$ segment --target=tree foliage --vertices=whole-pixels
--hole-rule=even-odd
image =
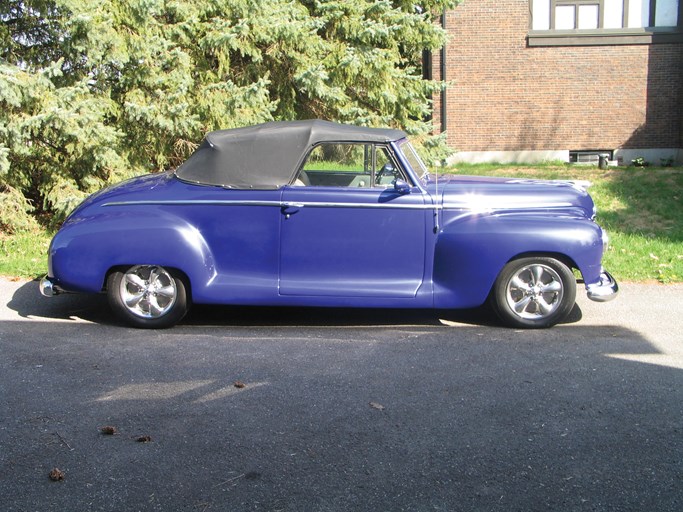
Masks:
[[[432,17],[458,0],[99,0],[2,0],[0,35],[0,224],[9,230],[31,226],[30,211],[50,212],[59,220],[87,194],[126,177],[175,166],[185,159],[207,131],[277,120],[320,118],[363,125],[401,127],[412,133],[424,134],[429,131],[430,96],[440,85],[422,79],[420,65],[422,51],[441,47],[446,36]]]

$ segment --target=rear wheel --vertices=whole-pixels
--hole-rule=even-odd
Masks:
[[[502,270],[495,283],[491,298],[493,308],[504,323],[513,327],[536,328],[551,327],[566,318],[574,306],[576,295],[576,280],[571,270],[563,263],[553,258],[545,257],[527,257],[509,262]]]
[[[163,328],[173,326],[184,317],[188,309],[188,300],[184,281],[160,266],[150,265],[135,265],[123,271],[111,273],[107,281],[107,292],[110,305],[116,314],[124,321],[136,327],[145,328]]]

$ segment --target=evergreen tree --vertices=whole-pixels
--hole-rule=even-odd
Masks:
[[[5,229],[20,229],[31,225],[29,214],[34,208],[52,213],[60,220],[87,194],[126,177],[176,166],[187,157],[207,131],[248,125],[271,120],[318,118],[371,126],[394,126],[419,134],[428,133],[429,98],[440,84],[421,79],[420,61],[423,50],[440,48],[446,36],[432,16],[456,4],[457,0],[108,0],[1,0],[0,15],[0,222]]]

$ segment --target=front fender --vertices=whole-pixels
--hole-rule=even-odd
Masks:
[[[129,208],[124,211],[102,211],[94,215],[70,219],[55,236],[51,244],[49,254],[49,273],[59,287],[67,291],[86,292],[100,292],[103,288],[107,273],[113,267],[137,264],[153,264],[179,269],[187,275],[193,287],[204,287],[216,276],[216,267],[214,258],[209,247],[199,231],[185,220],[159,208],[152,209],[148,207],[143,211],[137,208]]]
[[[587,218],[569,215],[533,215],[521,213],[511,213],[502,215],[467,215],[455,218],[445,223],[439,233],[435,248],[434,275],[435,306],[439,308],[464,308],[481,306],[485,301],[498,275],[507,262],[523,255],[540,254],[556,257],[580,269],[587,283],[598,279],[603,248],[601,227]]]

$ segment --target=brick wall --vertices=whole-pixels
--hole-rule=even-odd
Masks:
[[[449,145],[461,151],[566,150],[633,148],[683,148],[683,44],[600,46],[528,47],[526,38],[529,28],[529,2],[525,0],[465,0],[459,7],[447,13],[446,22],[451,38],[447,48],[447,134]],[[434,122],[437,132],[441,126],[440,100],[437,96],[434,108]],[[435,53],[433,66],[435,78],[439,78],[439,54]]]

